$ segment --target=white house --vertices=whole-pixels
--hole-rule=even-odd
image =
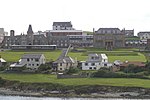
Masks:
[[[64,56],[66,57],[62,57],[56,60],[53,64],[56,68],[57,67],[58,72],[59,71],[63,71],[72,67],[75,68],[77,67],[77,60],[75,60],[69,56]]]
[[[42,54],[24,54],[20,60],[18,61],[20,62],[15,63],[10,65],[10,69],[16,68],[20,68],[24,66],[27,66],[25,67],[33,70],[37,70],[38,68],[41,64],[45,64],[45,56]]]
[[[113,64],[108,63],[108,56],[107,58],[106,54],[89,54],[88,56],[88,60],[86,61],[81,61],[82,63],[82,70],[98,70],[102,67],[109,67]]]

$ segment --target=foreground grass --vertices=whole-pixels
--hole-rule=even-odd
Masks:
[[[23,82],[29,82],[33,83],[35,82],[46,83],[44,82],[53,83],[58,83],[66,85],[76,85],[74,86],[83,85],[101,85],[118,86],[122,86],[137,87],[150,88],[150,80],[141,79],[129,78],[82,78],[66,79],[58,79],[57,80],[56,75],[42,74],[15,74],[0,73],[0,77],[2,77],[4,79],[11,80],[15,80]]]

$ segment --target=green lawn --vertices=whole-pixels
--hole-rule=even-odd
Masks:
[[[88,54],[92,53],[96,53],[100,54],[103,53],[107,54],[108,58],[110,62],[114,62],[116,60],[127,61],[125,60],[130,61],[140,61],[144,62],[146,61],[146,57],[142,53],[138,52],[138,49],[130,48],[132,49],[116,49],[113,51],[107,51],[103,49],[91,48],[84,48],[85,52],[69,52],[69,54],[68,55],[75,59],[79,60],[80,61],[87,60]],[[51,59],[55,61],[60,55],[61,54],[61,50],[57,50],[53,51],[8,51],[0,52],[0,54],[6,61],[11,62],[15,62],[19,60],[23,54],[28,53],[43,53],[45,55],[46,59],[46,61],[50,61]]]
[[[1,57],[5,59],[6,61],[11,62],[15,62],[19,60],[22,56],[23,54],[32,53],[37,53],[44,54],[46,58],[46,61],[50,61],[51,59],[56,60],[59,56],[61,53],[61,51],[59,50],[55,50],[57,51],[10,51],[0,52]]]
[[[69,56],[72,56],[70,57],[76,58],[81,61],[82,59],[82,61],[87,59],[88,55],[88,54],[93,53],[102,54],[100,53],[105,53],[107,55],[110,62],[114,62],[115,60],[128,61],[139,61],[146,62],[146,57],[144,56],[145,55],[139,52],[135,52],[132,50],[136,50],[138,49],[133,49],[129,50],[123,49],[112,51],[105,51],[101,50],[103,51],[96,49],[87,49],[87,52],[78,52],[80,53],[73,52],[69,52]]]
[[[127,56],[129,55],[125,56],[109,56],[108,54],[109,61],[112,62],[116,60],[127,61],[139,61],[146,62],[146,58],[145,57],[142,53],[138,53],[138,55],[136,56]]]
[[[14,73],[12,74],[0,73],[0,77],[5,78],[3,79],[13,80],[17,80],[23,82],[43,82],[54,83],[58,83],[68,85],[77,85],[75,86],[80,85],[103,85],[118,86],[122,86],[139,87],[150,88],[150,80],[142,79],[126,78],[82,78],[66,79],[58,79],[57,80],[56,75],[40,74],[14,74]]]

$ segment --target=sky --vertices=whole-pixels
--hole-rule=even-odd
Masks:
[[[72,24],[74,28],[78,30],[89,31],[93,31],[93,28],[98,31],[98,28],[117,28],[124,29],[122,28],[129,29],[134,29],[135,31],[135,35],[140,31],[150,31],[150,0],[0,0],[0,28],[4,28],[8,33],[11,30],[15,30],[15,34],[19,34],[23,33],[26,34],[29,24],[31,24],[34,32],[40,31],[51,30],[53,22],[58,22],[71,21]]]

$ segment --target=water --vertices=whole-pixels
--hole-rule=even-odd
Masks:
[[[0,100],[143,100],[143,99],[112,99],[110,98],[110,99],[104,99],[104,98],[54,98],[54,97],[23,97],[23,96],[0,96]],[[147,99],[147,100],[150,100],[150,99]],[[144,99],[144,100],[146,100]]]

